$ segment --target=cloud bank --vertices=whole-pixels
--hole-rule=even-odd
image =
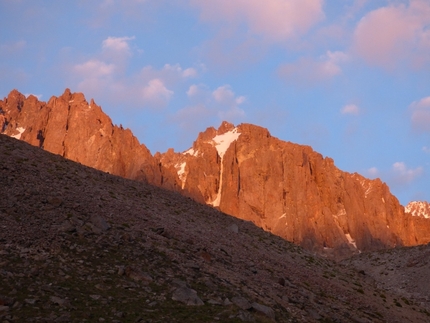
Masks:
[[[74,64],[71,68],[72,75],[77,85],[78,90],[84,91],[94,97],[105,97],[116,103],[123,101],[137,108],[144,108],[159,109],[167,106],[174,94],[173,88],[177,85],[198,76],[198,72],[195,68],[191,67],[183,69],[179,64],[166,64],[160,69],[156,69],[149,65],[145,66],[138,70],[127,74],[127,68],[133,53],[129,43],[135,39],[133,35],[132,37],[109,37],[102,41],[100,52],[90,59],[84,62]]]
[[[430,22],[430,2],[426,0],[410,0],[409,5],[401,4],[394,4],[374,10],[365,15],[359,22],[354,32],[353,41],[354,51],[369,64],[380,66],[390,69],[394,69],[399,63],[405,63],[409,66],[420,67],[429,62],[430,58],[428,54],[430,50],[430,30],[428,26]]]

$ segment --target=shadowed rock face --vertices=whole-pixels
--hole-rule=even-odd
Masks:
[[[199,204],[172,191],[165,190],[143,182],[133,181],[101,172],[52,154],[4,135],[0,135],[0,182],[2,186],[0,206],[0,322],[155,322],[286,322],[308,323],[329,322],[363,322],[418,323],[427,322],[430,308],[430,273],[428,269],[430,245],[363,254],[351,258],[341,265],[314,255],[245,221],[222,214],[214,208]]]
[[[71,93],[68,88],[60,97],[52,97],[48,103],[38,101],[35,96],[26,97],[14,89],[5,100],[0,102],[1,115],[0,120],[0,128],[4,134],[20,139],[51,152],[100,170],[128,178],[143,180],[156,184],[160,183],[161,176],[156,162],[146,147],[138,142],[129,129],[125,129],[113,125],[111,120],[92,99],[89,104],[82,93]]]
[[[51,97],[48,103],[40,102],[33,95],[26,98],[14,89],[4,101],[0,101],[0,129],[3,133],[91,167],[128,178],[141,180],[176,191],[199,202],[211,205],[228,214],[253,222],[264,229],[311,250],[336,257],[344,257],[358,252],[396,246],[423,244],[430,241],[430,219],[406,212],[381,180],[369,180],[360,175],[343,172],[336,167],[332,159],[324,158],[310,147],[282,141],[271,136],[267,129],[248,124],[234,125],[225,122],[217,129],[211,127],[199,135],[192,148],[183,153],[177,153],[170,149],[165,153],[152,156],[147,148],[139,143],[130,130],[112,125],[112,121],[92,100],[89,105],[81,93],[72,93],[67,89],[61,97]]]

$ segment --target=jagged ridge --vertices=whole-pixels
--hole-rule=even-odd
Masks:
[[[282,141],[271,136],[268,130],[254,125],[244,124],[237,126],[224,122],[218,129],[210,128],[200,133],[192,148],[183,153],[176,153],[171,149],[165,153],[152,156],[147,148],[139,143],[130,130],[112,125],[111,119],[92,100],[89,105],[81,93],[72,93],[67,89],[61,97],[51,97],[48,103],[40,102],[33,95],[26,98],[17,91],[13,90],[4,101],[0,101],[0,129],[6,134],[67,158],[98,169],[131,179],[143,180],[155,185],[177,191],[202,203],[209,204],[228,214],[251,221],[264,229],[311,250],[336,257],[342,257],[363,251],[397,246],[422,244],[430,241],[430,227],[428,219],[410,216],[390,192],[388,186],[379,180],[369,180],[358,174],[349,174],[338,169],[331,158],[324,158],[310,147]]]

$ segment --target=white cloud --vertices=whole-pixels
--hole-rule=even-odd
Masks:
[[[341,114],[345,114],[358,115],[360,112],[360,110],[358,106],[354,104],[347,104],[349,105],[345,105],[341,110]]]
[[[239,105],[245,102],[246,100],[247,99],[243,96],[240,96],[236,98],[235,101],[237,105]]]
[[[354,34],[353,47],[356,53],[369,63],[388,68],[394,68],[403,61],[407,61],[410,66],[421,66],[430,61],[428,54],[430,47],[430,30],[428,26],[430,23],[430,2],[427,0],[410,0],[408,5],[400,4],[392,4],[372,11],[361,19],[356,28]]]
[[[186,78],[191,77],[189,78],[197,77],[197,73],[198,74],[196,69],[194,68],[189,68],[185,69],[182,73],[182,76]]]
[[[430,147],[426,146],[424,146],[423,148],[422,146],[422,151],[426,153],[430,154]]]
[[[147,85],[144,86],[141,90],[142,99],[145,101],[145,105],[148,102],[153,105],[160,106],[166,105],[174,93],[174,92],[167,89],[164,84],[162,80],[158,79],[154,79],[149,81]]]
[[[210,24],[215,32],[214,36],[203,43],[201,49],[207,64],[213,64],[224,71],[229,71],[242,69],[248,65],[259,61],[264,57],[271,46],[294,47],[305,42],[304,37],[311,32],[312,28],[325,18],[323,10],[323,0],[201,0],[189,0],[191,4],[200,10],[200,20],[204,23]]]
[[[78,90],[83,91],[88,95],[94,97],[103,97],[115,102],[127,103],[130,107],[139,108],[161,108],[166,106],[174,94],[173,88],[179,84],[187,82],[190,79],[198,76],[198,72],[196,68],[191,67],[183,69],[179,64],[165,64],[161,69],[157,69],[151,66],[146,66],[137,71],[131,73],[127,73],[129,62],[133,52],[128,43],[135,37],[109,37],[102,42],[100,53],[93,58],[85,62],[76,64],[69,70],[68,76],[76,82]]]
[[[236,96],[232,89],[230,85],[223,85],[214,90],[211,95],[215,102],[214,106],[215,106],[217,111],[217,115],[220,120],[233,121],[241,119],[245,117],[245,111],[239,107],[247,100],[244,96]]]
[[[102,49],[105,50],[112,50],[116,51],[129,53],[130,52],[130,48],[128,42],[128,41],[133,40],[135,39],[134,35],[133,37],[109,37],[102,42]]]
[[[375,167],[370,167],[372,168],[369,168],[366,172],[368,176],[372,178],[376,178],[376,177],[380,176],[380,174],[379,170]]]
[[[412,126],[415,131],[422,132],[430,132],[430,96],[422,99],[418,101],[412,103],[409,108],[412,112],[411,119]]]
[[[114,73],[115,69],[115,65],[113,64],[109,64],[102,61],[95,59],[93,59],[81,64],[76,64],[73,68],[74,71],[78,74],[83,77],[95,78],[105,76],[111,75]]]
[[[227,24],[226,28],[231,30],[236,28],[240,28],[241,24],[245,24],[249,33],[262,37],[265,41],[274,42],[281,42],[304,34],[313,26],[324,18],[323,5],[323,0],[234,0],[191,0],[191,3],[202,11],[200,17],[202,21],[219,24]]]
[[[199,89],[198,91],[198,86],[194,84],[190,86],[188,91],[186,93],[188,97],[190,97],[194,96],[198,93]]]
[[[172,80],[180,81],[178,80],[182,78],[185,79],[190,78],[194,78],[198,76],[198,71],[194,68],[188,68],[184,69],[178,64],[173,65],[169,64],[165,64],[162,70],[163,77],[167,80]]]
[[[125,69],[125,64],[126,66],[128,60],[132,55],[132,51],[129,44],[130,41],[136,39],[133,35],[132,37],[109,37],[102,41],[102,54],[100,57],[103,61],[111,62],[122,68],[120,69]]]
[[[241,121],[246,117],[246,113],[240,106],[245,103],[246,99],[245,96],[236,96],[230,85],[223,85],[211,91],[205,84],[192,84],[186,93],[192,104],[178,111],[174,116],[174,120],[179,120],[179,122],[185,129],[196,129],[195,124],[199,125],[204,124],[208,126],[213,125],[225,120],[233,123]]]
[[[418,167],[414,169],[410,168],[408,168],[404,162],[397,162],[393,164],[392,169],[392,178],[395,184],[401,185],[410,183],[411,182],[421,175],[424,171],[422,167]]]
[[[192,104],[210,104],[211,100],[213,100],[211,93],[211,92],[207,86],[203,84],[192,84],[186,92],[188,98]]]
[[[221,103],[234,100],[234,94],[229,85],[225,85],[217,88],[212,94],[215,100]]]
[[[306,84],[312,83],[316,83],[330,79],[341,74],[342,74],[341,65],[349,60],[349,56],[343,52],[339,51],[332,52],[328,51],[316,60],[309,58],[301,58],[295,63],[283,64],[278,71],[280,76],[286,80],[295,82],[299,81]]]

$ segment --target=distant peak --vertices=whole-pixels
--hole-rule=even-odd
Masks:
[[[61,98],[62,98],[67,101],[69,101],[71,99],[72,95],[72,94],[69,88],[66,88],[64,92],[61,96]]]
[[[218,134],[222,134],[226,132],[230,131],[235,128],[234,124],[230,123],[226,121],[223,121],[217,130]]]
[[[25,96],[17,90],[15,89],[14,89],[9,93],[8,97],[9,99],[13,98],[17,98],[19,97],[25,99]]]
[[[413,216],[416,216],[426,218],[430,218],[430,203],[423,201],[411,201],[405,208],[405,212],[409,213]]]

